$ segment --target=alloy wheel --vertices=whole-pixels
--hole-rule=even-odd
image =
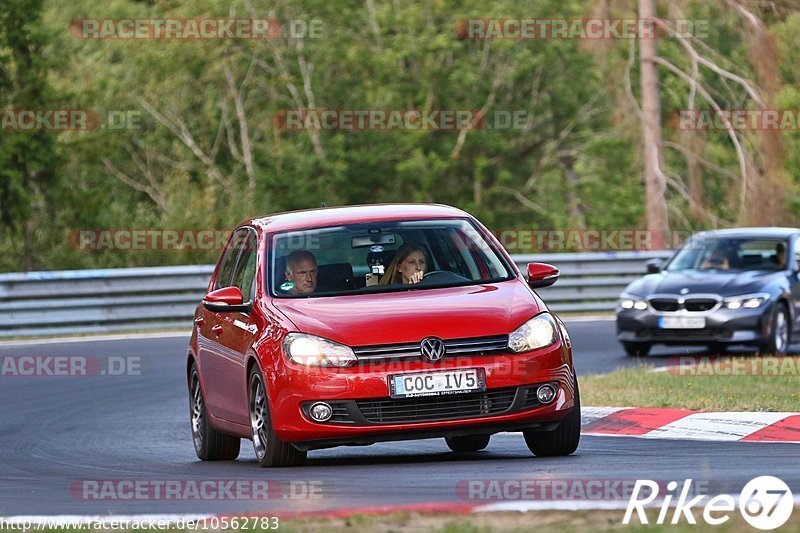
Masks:
[[[259,460],[263,459],[266,453],[268,426],[268,407],[263,385],[260,378],[256,372],[251,376],[249,402],[250,418],[254,449],[256,455]]]
[[[203,440],[202,433],[202,428],[204,420],[204,406],[202,392],[199,380],[197,374],[193,372],[192,377],[192,401],[191,406],[192,410],[191,415],[192,434],[195,447],[198,451],[202,449]]]
[[[775,317],[774,333],[775,337],[774,342],[777,354],[781,354],[785,352],[788,345],[788,337],[789,333],[788,328],[788,322],[786,319],[786,313],[781,309],[779,309]]]

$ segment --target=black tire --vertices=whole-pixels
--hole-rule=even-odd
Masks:
[[[574,453],[579,444],[581,425],[580,398],[577,377],[575,377],[575,406],[555,430],[543,432],[539,431],[523,431],[525,441],[530,451],[535,455],[540,457],[553,456],[565,456]]]
[[[623,342],[622,344],[625,351],[628,356],[635,357],[643,357],[647,356],[650,351],[651,347],[650,343],[627,342]]]
[[[446,437],[445,440],[448,447],[454,452],[474,452],[482,450],[486,448],[490,441],[491,435],[476,435],[474,436],[466,436]]]
[[[300,466],[305,462],[308,452],[299,450],[289,443],[283,442],[277,435],[272,428],[268,397],[262,376],[258,366],[253,366],[248,382],[248,408],[251,424],[251,432],[255,454],[259,464],[263,467],[283,467]]]
[[[721,343],[714,343],[707,346],[710,355],[723,355],[727,353],[728,349],[728,345]]]
[[[769,334],[769,338],[767,342],[759,346],[759,352],[763,355],[786,355],[791,341],[791,321],[787,306],[784,302],[778,302],[773,312]]]
[[[208,415],[196,366],[193,362],[189,375],[189,409],[192,437],[196,453],[199,459],[206,461],[233,460],[239,458],[241,439],[221,433],[212,428],[209,422]]]

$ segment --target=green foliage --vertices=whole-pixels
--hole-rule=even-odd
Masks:
[[[459,40],[455,21],[466,18],[586,18],[594,16],[601,2],[562,0],[459,2],[445,0],[377,2],[293,0],[276,4],[262,0],[45,0],[5,0],[0,10],[0,107],[66,108],[140,112],[141,129],[0,134],[0,196],[4,229],[0,246],[0,270],[196,263],[214,261],[217,251],[88,252],[76,249],[69,236],[82,229],[228,229],[245,217],[316,206],[381,202],[443,202],[465,208],[498,232],[507,229],[640,228],[644,215],[638,123],[634,107],[624,88],[630,43],[569,40]],[[258,17],[323,22],[323,38],[259,40],[103,40],[77,38],[69,29],[74,18],[145,18]],[[274,127],[275,113],[313,106],[319,109],[454,110],[523,111],[529,120],[524,129],[475,130],[461,137],[457,131],[286,131]],[[716,20],[707,43],[733,68],[747,69],[747,48],[741,37],[741,20],[706,2],[685,1],[686,17]],[[768,20],[782,58],[778,104],[798,108],[798,66],[791,59],[800,25],[799,15],[784,11]],[[706,169],[702,176],[709,207],[720,217],[732,217],[729,179]],[[686,82],[664,75],[662,96],[664,121],[688,104]],[[735,172],[736,160],[726,136],[711,134],[705,142],[706,157]],[[786,176],[800,176],[797,135],[786,134]],[[688,65],[679,43],[663,41],[662,55],[684,69]],[[717,80],[710,88],[732,106],[742,97]],[[26,239],[35,259],[26,261],[21,233],[26,222],[36,228]],[[667,165],[683,172],[683,156],[666,151]],[[668,200],[678,213],[687,211],[685,200],[671,193]],[[633,96],[639,95],[636,61],[629,72]],[[701,227],[709,221],[688,216],[675,224]],[[237,112],[237,96],[245,114],[246,134]],[[244,135],[250,140],[252,162],[246,161]],[[613,15],[635,17],[635,11]]]

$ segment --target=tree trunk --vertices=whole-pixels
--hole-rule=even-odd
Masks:
[[[562,155],[561,162],[565,170],[565,185],[564,190],[566,207],[571,221],[570,226],[571,229],[584,229],[586,225],[585,217],[578,192],[578,186],[580,182],[580,178],[575,169],[575,158],[570,155]]]
[[[646,229],[657,236],[661,231],[665,235],[669,228],[666,200],[666,179],[661,170],[661,145],[662,147],[660,97],[657,64],[652,60],[657,56],[658,44],[657,38],[641,38],[640,43],[640,55],[643,149],[645,190]],[[656,18],[656,0],[639,0],[639,20],[652,20]]]

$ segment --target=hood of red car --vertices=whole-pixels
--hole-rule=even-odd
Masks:
[[[476,337],[507,334],[540,311],[540,304],[523,282],[516,280],[491,284],[374,294],[293,299],[275,299],[273,304],[303,332],[320,336],[352,346],[413,342],[417,342],[428,336],[436,336],[445,339]]]

